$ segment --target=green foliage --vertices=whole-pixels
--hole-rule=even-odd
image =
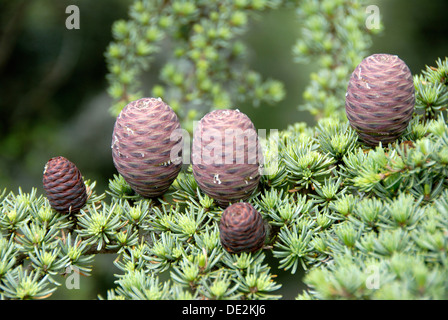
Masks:
[[[278,8],[283,2],[279,0],[205,1],[152,1],[138,0],[131,5],[128,20],[120,20],[114,23],[112,30],[114,40],[107,49],[106,54],[108,66],[109,93],[115,102],[110,112],[116,116],[127,103],[140,97],[144,94],[163,98],[178,114],[185,129],[191,129],[191,121],[214,108],[226,108],[244,100],[250,101],[256,106],[262,102],[273,103],[280,101],[285,96],[283,84],[273,79],[263,79],[259,73],[247,67],[247,47],[239,38],[248,28],[249,18],[265,10]],[[160,82],[153,85],[149,91],[143,90],[139,79],[143,71],[149,71],[153,59],[161,55],[165,60],[158,78]]]
[[[379,33],[382,29],[382,25],[368,30],[365,25],[366,21],[366,8],[370,3],[366,1],[337,1],[325,0],[321,1],[311,0],[302,1],[298,11],[299,19],[302,23],[301,34],[293,49],[293,53],[297,62],[304,63],[315,62],[318,69],[310,74],[310,82],[303,92],[304,104],[299,107],[300,110],[307,110],[318,119],[336,116],[344,120],[345,116],[344,103],[348,80],[353,70],[367,54],[371,43],[371,35]]]
[[[436,63],[438,67],[432,67],[426,66],[426,69],[419,75],[414,76],[414,83],[417,89],[418,87],[416,98],[416,109],[423,113],[424,117],[427,118],[433,119],[439,111],[444,111],[448,105],[448,92],[447,88],[448,70],[448,60],[446,57],[443,63],[440,57]]]
[[[115,102],[110,110],[115,117],[126,104],[144,95],[161,97],[177,112],[185,129],[192,130],[191,122],[212,109],[234,106],[243,101],[248,101],[256,107],[262,102],[273,104],[283,99],[285,94],[283,83],[273,79],[264,79],[257,71],[247,68],[247,49],[245,44],[239,37],[246,32],[251,18],[256,17],[257,13],[282,7],[297,8],[301,29],[300,37],[292,49],[292,54],[298,63],[317,63],[317,71],[311,74],[310,83],[303,95],[305,102],[299,109],[309,111],[318,118],[334,115],[344,116],[343,105],[346,83],[352,71],[365,55],[371,44],[370,35],[381,31],[381,26],[369,30],[365,26],[367,1],[324,1],[308,0],[304,1],[266,0],[172,2],[138,0],[131,5],[128,20],[119,20],[113,25],[112,32],[114,39],[105,52],[108,66],[109,93]],[[152,61],[159,56],[164,56],[164,63],[159,72],[159,83],[155,83],[150,90],[144,89],[140,80],[142,72],[150,70]]]

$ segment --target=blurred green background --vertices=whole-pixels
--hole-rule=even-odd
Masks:
[[[107,111],[112,101],[106,92],[107,84],[105,77],[107,70],[104,57],[105,48],[111,40],[111,24],[120,17],[126,19],[131,0],[0,0],[0,188],[15,191],[20,187],[27,193],[34,186],[43,194],[41,182],[44,164],[52,157],[62,155],[74,162],[86,178],[97,181],[97,192],[102,194],[115,171],[109,149],[114,120]],[[299,35],[300,22],[293,10],[275,10],[262,15],[252,22],[250,30],[244,37],[250,49],[250,66],[267,78],[271,77],[283,81],[287,95],[283,101],[275,106],[262,105],[255,109],[248,103],[237,108],[249,115],[258,129],[284,129],[289,124],[303,120],[313,125],[314,119],[307,113],[296,110],[302,102],[302,93],[308,82],[309,73],[314,70],[312,64],[306,65],[293,63],[292,47]],[[370,52],[397,54],[407,63],[413,74],[419,73],[426,65],[435,65],[436,58],[448,56],[448,21],[445,16],[448,11],[448,1],[444,0],[372,0],[379,8],[384,31],[373,38],[373,45]],[[105,290],[113,285],[113,273],[119,271],[112,266],[113,255],[96,260],[95,282],[81,278],[82,291],[73,292],[58,290],[55,296],[60,298],[73,297],[84,299],[96,298],[99,293],[105,295]],[[80,10],[80,30],[69,30],[65,28],[66,6],[76,4]],[[298,292],[297,285],[302,275],[297,273],[290,290],[286,284],[282,290],[285,298],[294,298]],[[279,271],[279,282],[288,275]],[[149,73],[148,78],[157,77],[158,73]],[[158,70],[159,66],[153,66],[150,70]],[[148,95],[151,88],[145,88]]]

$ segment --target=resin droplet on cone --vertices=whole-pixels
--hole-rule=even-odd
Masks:
[[[251,120],[243,113],[237,110],[215,110],[205,115],[200,121],[194,133],[192,152],[192,167],[194,176],[201,190],[216,201],[220,206],[224,207],[241,200],[246,200],[258,186],[260,178],[260,168],[262,164],[262,155],[257,133]]]
[[[266,229],[261,214],[249,203],[240,202],[231,205],[224,210],[222,214],[219,226],[221,243],[225,250],[231,253],[249,252],[253,252],[261,249],[264,244],[266,235]]]
[[[406,129],[412,117],[415,103],[415,92],[412,74],[407,65],[397,55],[383,54],[374,54],[364,59],[354,70],[349,81],[346,96],[346,114],[351,125],[357,132],[361,140],[372,147],[380,143],[385,144],[395,141]]]
[[[43,174],[43,187],[52,208],[59,212],[66,213],[77,213],[85,204],[87,200],[87,195],[86,188],[81,173],[75,164],[63,157],[59,156],[49,160],[45,166]]]
[[[159,197],[165,193],[177,176],[182,166],[182,135],[180,131],[181,127],[177,116],[170,106],[165,103],[159,98],[143,98],[132,102],[125,106],[117,118],[115,124],[112,139],[112,154],[115,167],[134,191],[144,197],[149,198]]]

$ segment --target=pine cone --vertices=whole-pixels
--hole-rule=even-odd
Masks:
[[[249,203],[240,202],[231,205],[224,210],[222,214],[219,226],[221,243],[225,250],[231,253],[250,252],[254,252],[260,249],[264,245],[266,234],[266,229],[261,214]]]
[[[182,135],[180,131],[181,126],[177,116],[170,106],[165,103],[159,98],[143,98],[132,102],[125,106],[116,120],[113,132],[111,149],[114,165],[118,171],[135,192],[146,198],[158,197],[164,194],[178,175],[182,165]]]
[[[65,158],[65,157],[60,156],[50,159],[44,167],[43,178],[43,187],[52,208],[61,213],[77,213],[85,204],[87,200],[87,195],[86,188],[81,173],[75,164]]]
[[[241,200],[247,200],[253,191],[257,188],[260,178],[259,170],[262,163],[262,155],[257,133],[251,120],[243,113],[237,110],[216,110],[207,114],[201,119],[194,133],[192,152],[192,166],[194,177],[202,191],[217,201],[220,206],[224,207]]]
[[[366,144],[374,146],[380,143],[386,144],[395,141],[406,129],[413,115],[415,100],[415,91],[411,72],[407,65],[397,55],[381,54],[374,54],[364,59],[355,69],[350,78],[346,95],[346,114],[351,125],[357,132],[359,136]]]

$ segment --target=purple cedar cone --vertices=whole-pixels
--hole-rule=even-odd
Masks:
[[[221,244],[225,250],[231,253],[250,252],[254,252],[262,248],[264,244],[266,236],[266,229],[261,215],[250,203],[240,202],[231,205],[223,211],[219,225]]]
[[[263,160],[261,148],[255,128],[248,116],[237,110],[214,110],[205,115],[200,121],[193,135],[192,160],[192,167],[194,176],[201,190],[214,199],[220,206],[225,207],[231,203],[247,200],[258,186],[260,178],[260,171]]]
[[[143,98],[132,102],[125,106],[117,118],[115,124],[112,137],[112,152],[113,162],[117,170],[135,192],[146,198],[154,198],[163,195],[169,188],[181,169],[182,163],[182,147],[183,143],[180,123],[176,114],[171,108],[159,98]]]
[[[373,54],[362,61],[354,70],[349,81],[346,96],[346,114],[351,125],[357,132],[361,140],[368,145],[375,146],[380,143],[385,144],[395,141],[406,129],[413,115],[415,100],[415,92],[412,74],[407,65],[397,55],[383,54]]]
[[[59,156],[51,159],[45,164],[43,175],[43,187],[52,208],[61,213],[77,213],[85,204],[88,198],[86,188],[80,170],[70,161],[64,157]]]

